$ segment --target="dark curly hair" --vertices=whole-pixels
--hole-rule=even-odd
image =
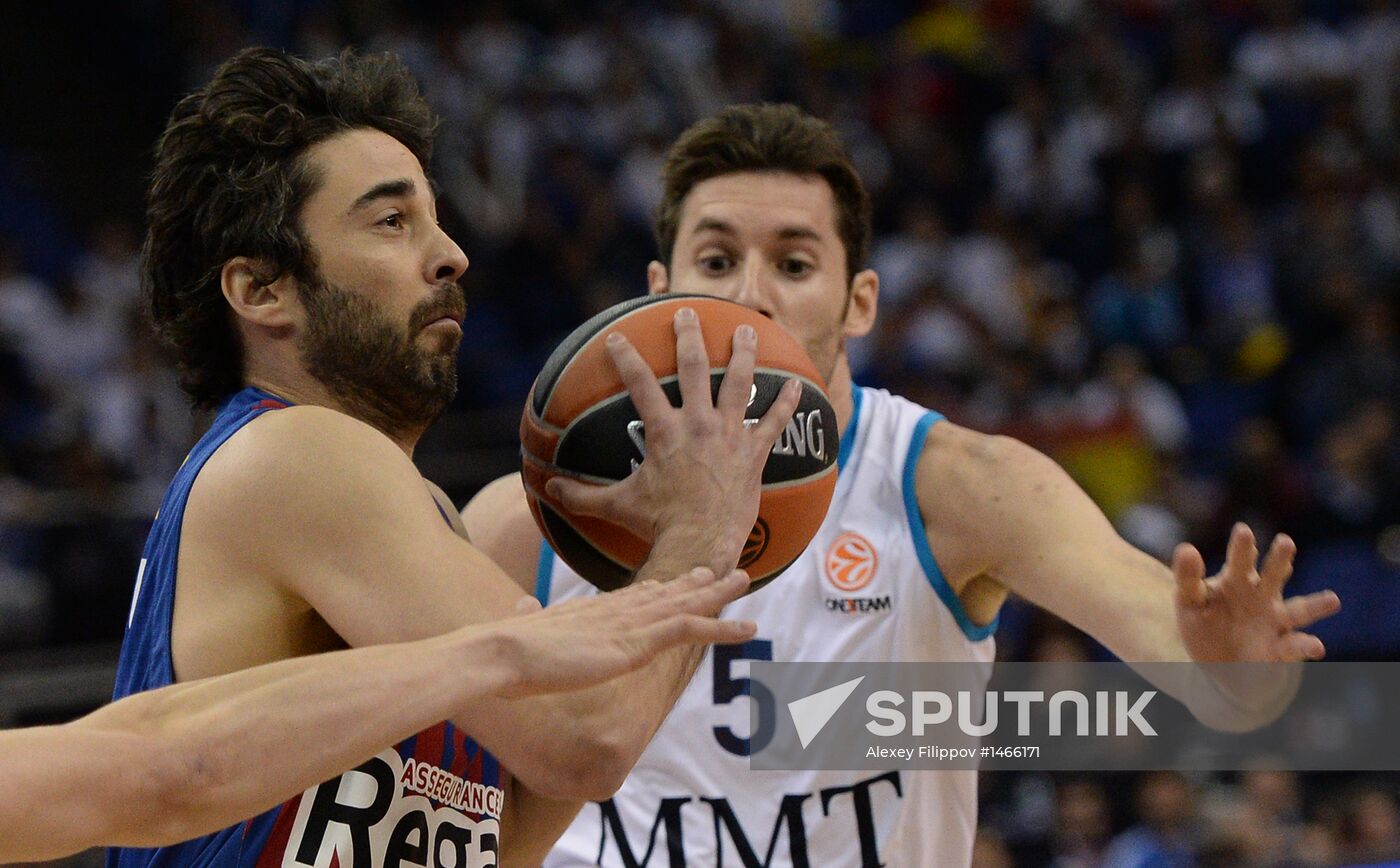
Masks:
[[[197,407],[213,407],[243,384],[243,353],[220,287],[222,266],[233,256],[247,256],[267,264],[259,279],[269,283],[286,274],[309,284],[316,274],[315,259],[301,226],[300,212],[320,180],[304,158],[310,146],[357,127],[378,129],[403,143],[427,169],[436,120],[407,69],[392,55],[359,55],[349,50],[333,58],[312,63],[275,49],[245,49],[220,66],[209,83],[178,102],[156,147],[155,165],[147,197],[148,228],[142,255],[142,275],[156,332],[176,363],[181,385]]]
[[[869,197],[836,131],[827,123],[790,104],[751,104],[731,106],[690,126],[668,151],[662,173],[664,192],[654,226],[660,257],[669,269],[684,200],[694,186],[711,178],[739,172],[788,172],[799,175],[818,175],[828,183],[835,197],[837,230],[846,252],[848,281],[865,266],[871,234],[871,208]]]

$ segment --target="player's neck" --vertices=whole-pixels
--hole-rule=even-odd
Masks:
[[[246,385],[261,389],[297,405],[311,405],[325,407],[345,414],[368,424],[385,434],[412,459],[417,441],[427,426],[407,431],[393,429],[341,399],[299,366],[280,365],[264,361],[261,365],[250,362],[244,379]]]
[[[828,397],[836,415],[837,427],[843,438],[847,427],[851,422],[854,414],[853,381],[848,359],[843,351],[838,355],[828,382]]]

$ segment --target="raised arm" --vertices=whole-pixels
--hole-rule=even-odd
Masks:
[[[161,846],[206,833],[262,811],[485,697],[514,697],[581,688],[641,667],[663,650],[695,643],[744,641],[753,635],[753,624],[718,621],[702,615],[743,593],[748,581],[738,572],[719,580],[700,568],[665,586],[649,582],[605,597],[573,602],[491,625],[464,628],[433,639],[304,657],[134,695],[65,726],[0,732],[0,791],[25,795],[0,801],[0,862],[52,859],[93,845]]]
[[[1331,591],[1283,600],[1281,588],[1291,572],[1294,547],[1286,537],[1277,538],[1259,569],[1253,536],[1241,525],[1234,530],[1225,569],[1208,580],[1199,553],[1189,545],[1180,546],[1171,568],[1123,541],[1099,509],[1056,463],[1037,451],[1011,438],[982,435],[944,422],[932,429],[918,468],[918,499],[932,540],[950,540],[965,576],[983,576],[1081,628],[1129,663],[1254,661],[1293,662],[1322,657],[1322,642],[1301,630],[1336,611],[1340,603]],[[1294,676],[1279,666],[1279,682],[1226,698],[1280,708],[1290,697]],[[1209,723],[1220,723],[1220,709],[1206,707],[1200,694],[1184,691],[1181,684],[1160,684]]]

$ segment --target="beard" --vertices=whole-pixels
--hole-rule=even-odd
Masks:
[[[838,357],[844,347],[845,338],[837,334],[823,338],[806,342],[803,347],[814,366],[829,386],[836,367]]]
[[[465,308],[462,290],[455,283],[442,285],[431,297],[412,309],[406,328],[395,323],[370,299],[325,281],[318,272],[302,285],[302,300],[307,313],[307,327],[299,346],[305,368],[341,403],[345,411],[392,436],[413,433],[427,428],[451,402],[457,390],[456,356],[461,337],[455,337],[445,350],[425,349],[416,339],[425,326],[443,316],[462,317]]]
[[[821,333],[800,342],[814,366],[829,386],[839,358],[846,347],[846,339],[843,333],[845,314],[844,309],[840,321],[833,321],[822,329]]]

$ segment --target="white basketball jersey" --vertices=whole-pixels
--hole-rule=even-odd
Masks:
[[[744,645],[712,648],[619,792],[608,802],[586,804],[544,864],[548,867],[599,865],[619,868],[707,866],[938,866],[968,866],[976,824],[976,771],[752,771],[749,766],[750,701],[746,690],[750,660],[992,662],[994,625],[972,624],[936,564],[915,501],[915,468],[928,428],[943,417],[882,390],[856,388],[854,418],[841,439],[839,479],[827,518],[805,553],[772,584],[728,606],[723,615],[757,622],[757,637]],[[536,593],[545,604],[596,592],[544,547]]]

